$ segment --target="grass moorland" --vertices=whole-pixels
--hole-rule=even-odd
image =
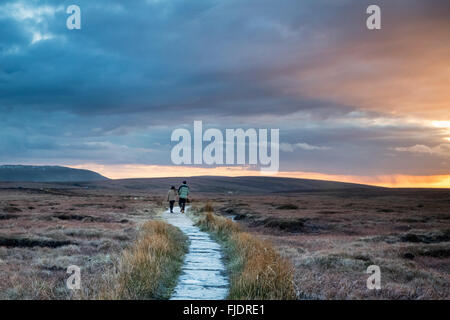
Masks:
[[[252,235],[242,231],[240,227],[234,222],[227,218],[215,215],[212,211],[212,207],[207,204],[201,211],[206,213],[196,212],[197,224],[201,229],[209,232],[221,243],[226,255],[227,265],[230,276],[230,286],[228,299],[243,300],[253,299],[254,300],[280,300],[295,299],[296,295],[293,278],[294,270],[290,262],[279,255],[269,242],[263,241]]]
[[[298,298],[303,299],[450,299],[450,190],[404,190],[386,189],[382,190],[350,190],[254,195],[203,195],[197,200],[210,202],[216,214],[234,218],[242,230],[270,242],[282,256],[288,258],[295,268],[294,280]],[[368,265],[378,265],[381,270],[381,290],[368,290],[366,286],[368,276],[366,272]]]
[[[96,292],[93,298],[100,299],[122,299],[131,300],[154,299],[169,299],[177,283],[178,276],[180,273],[184,255],[187,250],[187,238],[179,229],[162,221],[149,221],[142,226],[137,240],[132,247],[124,250],[115,270],[110,272],[107,276],[107,282],[99,285],[95,282],[92,292]]]
[[[34,188],[11,188],[1,190],[0,195],[0,299],[70,299],[82,296],[90,298],[96,296],[107,274],[118,267],[125,249],[133,250],[133,246],[139,238],[140,226],[155,217],[161,209],[160,199],[141,195],[137,196],[121,193],[98,192],[89,190],[77,190]],[[67,269],[71,264],[81,267],[81,281],[83,290],[82,293],[66,289]],[[134,255],[127,255],[131,260]]]
[[[236,257],[251,255],[251,248],[273,248],[272,257],[261,256],[262,265],[255,262],[251,268],[260,268],[280,256],[287,259],[294,268],[293,277],[297,298],[304,299],[450,299],[450,190],[407,190],[381,189],[315,190],[287,193],[245,194],[242,186],[237,193],[221,192],[200,193],[193,188],[193,204],[201,209],[208,200],[211,204],[207,211],[215,211],[214,220],[231,227],[235,249],[228,240],[229,253],[241,251]],[[157,217],[164,205],[165,189],[149,191],[147,181],[112,181],[105,185],[25,184],[4,184],[0,190],[0,299],[65,299],[98,297],[104,283],[108,287],[111,274],[120,274],[119,267],[125,252],[132,252],[142,235],[139,230],[144,223]],[[67,269],[71,264],[81,267],[82,286],[85,290],[76,294],[66,289]],[[381,267],[381,291],[366,289],[367,267],[373,263]],[[234,298],[256,296],[251,286],[236,286]],[[237,279],[244,274],[244,261],[234,258],[233,268]],[[236,226],[227,220],[217,219],[220,215],[235,218]],[[249,269],[247,282],[251,283],[254,271]],[[165,297],[163,291],[157,291],[156,297]],[[127,297],[136,297],[142,294],[134,292]],[[259,243],[252,243],[255,235]]]

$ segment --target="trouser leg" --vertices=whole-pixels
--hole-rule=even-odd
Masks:
[[[181,212],[182,211],[186,210],[185,209],[185,207],[186,199],[180,198],[180,202],[179,203]]]

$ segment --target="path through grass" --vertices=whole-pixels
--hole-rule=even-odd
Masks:
[[[197,223],[201,229],[210,232],[222,245],[228,258],[228,268],[230,275],[230,287],[228,299],[232,299],[241,300],[245,299],[264,300],[268,299],[273,300],[284,300],[297,298],[293,279],[294,269],[289,261],[281,257],[269,243],[261,240],[254,236],[241,230],[239,225],[229,219],[216,215],[212,212],[201,213]]]

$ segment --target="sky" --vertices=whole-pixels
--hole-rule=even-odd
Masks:
[[[391,0],[387,1],[335,0],[78,0],[2,0],[0,6],[0,164],[62,165],[93,170],[112,178],[208,175],[259,175],[261,171],[251,166],[174,166],[169,155],[174,144],[170,139],[172,131],[177,128],[192,129],[194,120],[202,120],[205,128],[279,128],[280,134],[280,176],[335,180],[398,187],[450,187],[450,2],[445,0]],[[368,30],[366,9],[371,3],[381,7],[381,30]],[[81,30],[68,30],[66,8],[74,3],[81,8]]]

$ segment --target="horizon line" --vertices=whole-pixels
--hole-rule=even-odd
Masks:
[[[248,166],[218,167],[209,168],[192,166],[154,165],[130,164],[123,164],[105,165],[94,163],[87,163],[85,164],[18,164],[15,166],[53,166],[66,167],[74,169],[81,169],[93,171],[111,180],[151,179],[164,178],[183,178],[208,176],[215,177],[269,177],[295,179],[316,180],[356,184],[368,186],[390,188],[413,189],[450,189],[450,175],[412,175],[398,174],[365,176],[358,175],[331,174],[316,172],[292,171],[280,171],[276,173],[263,173],[259,171],[253,170]],[[15,165],[9,164],[2,164],[0,166]]]

